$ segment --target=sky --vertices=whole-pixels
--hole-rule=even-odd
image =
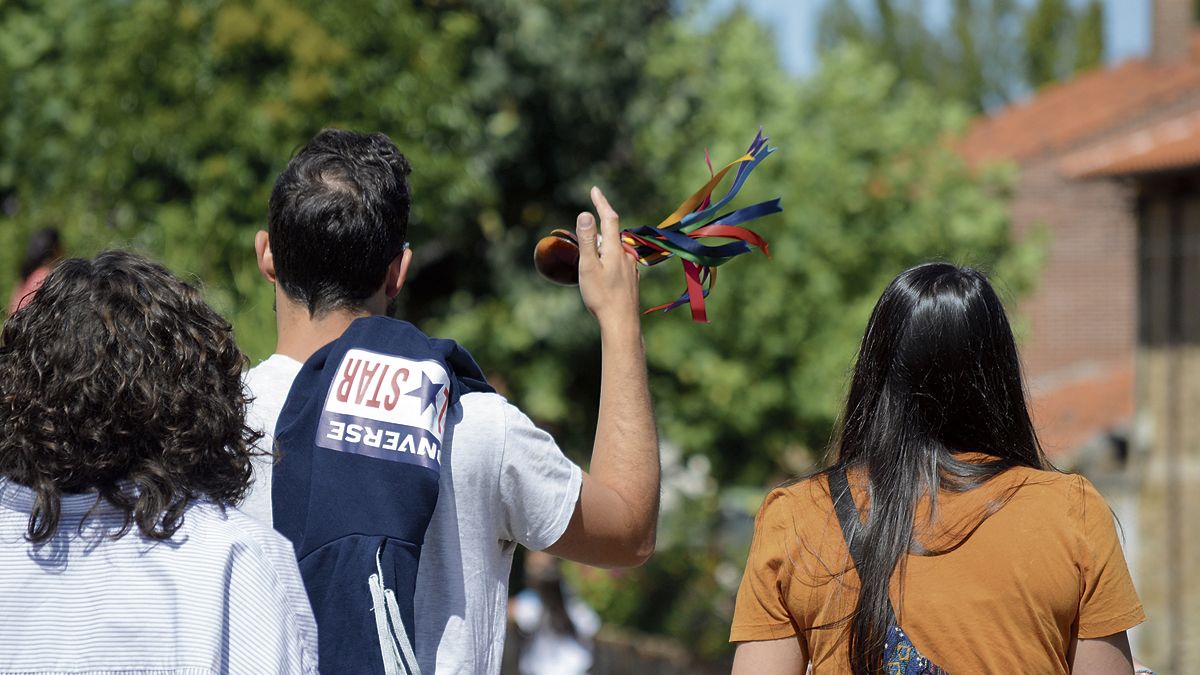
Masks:
[[[711,0],[710,10],[719,15],[739,5],[747,7],[752,14],[773,28],[781,55],[788,70],[801,75],[811,72],[816,66],[816,23],[823,0]],[[1107,62],[1114,63],[1147,53],[1149,44],[1150,22],[1150,0],[1104,0],[1105,8]],[[948,17],[950,0],[924,0],[929,17],[934,21],[945,21]],[[1072,0],[1072,4],[1083,4],[1082,0]]]

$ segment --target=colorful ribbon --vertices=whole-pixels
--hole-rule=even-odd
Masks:
[[[715,285],[717,268],[735,257],[759,249],[770,258],[768,244],[759,234],[740,226],[759,217],[783,211],[778,198],[738,209],[721,215],[715,215],[733,200],[755,167],[776,149],[767,145],[767,138],[760,129],[745,154],[713,174],[709,181],[686,200],[656,227],[643,226],[622,231],[622,243],[643,265],[652,266],[674,257],[681,259],[687,289],[674,301],[648,309],[645,313],[660,311],[666,312],[687,303],[690,307],[693,320],[707,323],[705,300]],[[714,203],[711,194],[731,170],[737,167],[733,182],[726,194]],[[706,245],[701,240],[710,238],[734,240],[720,245]],[[705,151],[711,173],[712,166]]]

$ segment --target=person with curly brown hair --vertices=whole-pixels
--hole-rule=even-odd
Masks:
[[[289,543],[280,535],[232,507],[245,496],[251,476],[250,454],[258,435],[244,423],[248,400],[240,378],[245,359],[235,343],[230,324],[204,303],[200,293],[157,264],[127,252],[106,252],[91,260],[69,259],[56,266],[27,307],[11,316],[0,335],[0,618],[0,673],[66,672],[316,673],[316,628]]]

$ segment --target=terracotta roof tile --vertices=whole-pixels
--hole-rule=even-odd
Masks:
[[[1200,113],[1194,112],[1119,136],[1111,140],[1086,147],[1068,155],[1059,161],[1059,167],[1066,175],[1078,177],[1092,177],[1125,175],[1181,168],[1200,164]]]
[[[1054,387],[1034,392],[1031,402],[1031,415],[1045,451],[1052,457],[1069,454],[1096,437],[1128,422],[1134,413],[1133,388],[1133,367],[1127,364],[1066,382]]]
[[[976,120],[960,143],[960,151],[972,164],[1000,160],[1024,160],[1052,151],[1063,150],[1145,112],[1176,99],[1186,92],[1200,90],[1200,61],[1194,60],[1177,64],[1157,65],[1143,59],[1132,59],[1115,67],[1094,70],[1068,81],[1047,86],[1025,102],[1010,106],[993,115]]]

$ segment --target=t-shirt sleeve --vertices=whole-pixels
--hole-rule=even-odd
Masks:
[[[279,672],[316,674],[318,666],[317,629],[291,545],[280,535],[264,528],[257,530],[243,523],[243,527],[252,532],[257,541],[239,547],[230,566],[228,586],[231,599],[227,620],[229,627],[229,672]]]
[[[1146,618],[1132,581],[1121,547],[1113,515],[1104,499],[1089,481],[1079,476],[1081,499],[1080,513],[1082,545],[1082,589],[1079,611],[1079,639],[1099,638],[1121,632],[1139,624]]]
[[[787,605],[789,578],[795,572],[788,553],[798,536],[794,525],[793,504],[786,491],[778,489],[768,494],[756,518],[755,531],[743,577],[737,596],[730,636],[730,642],[773,640],[797,635],[795,624]]]
[[[504,437],[499,482],[501,508],[499,528],[503,539],[514,541],[534,550],[542,550],[557,542],[565,531],[574,512],[582,484],[582,470],[564,455],[551,436],[534,425],[532,421],[511,404],[504,403]]]

